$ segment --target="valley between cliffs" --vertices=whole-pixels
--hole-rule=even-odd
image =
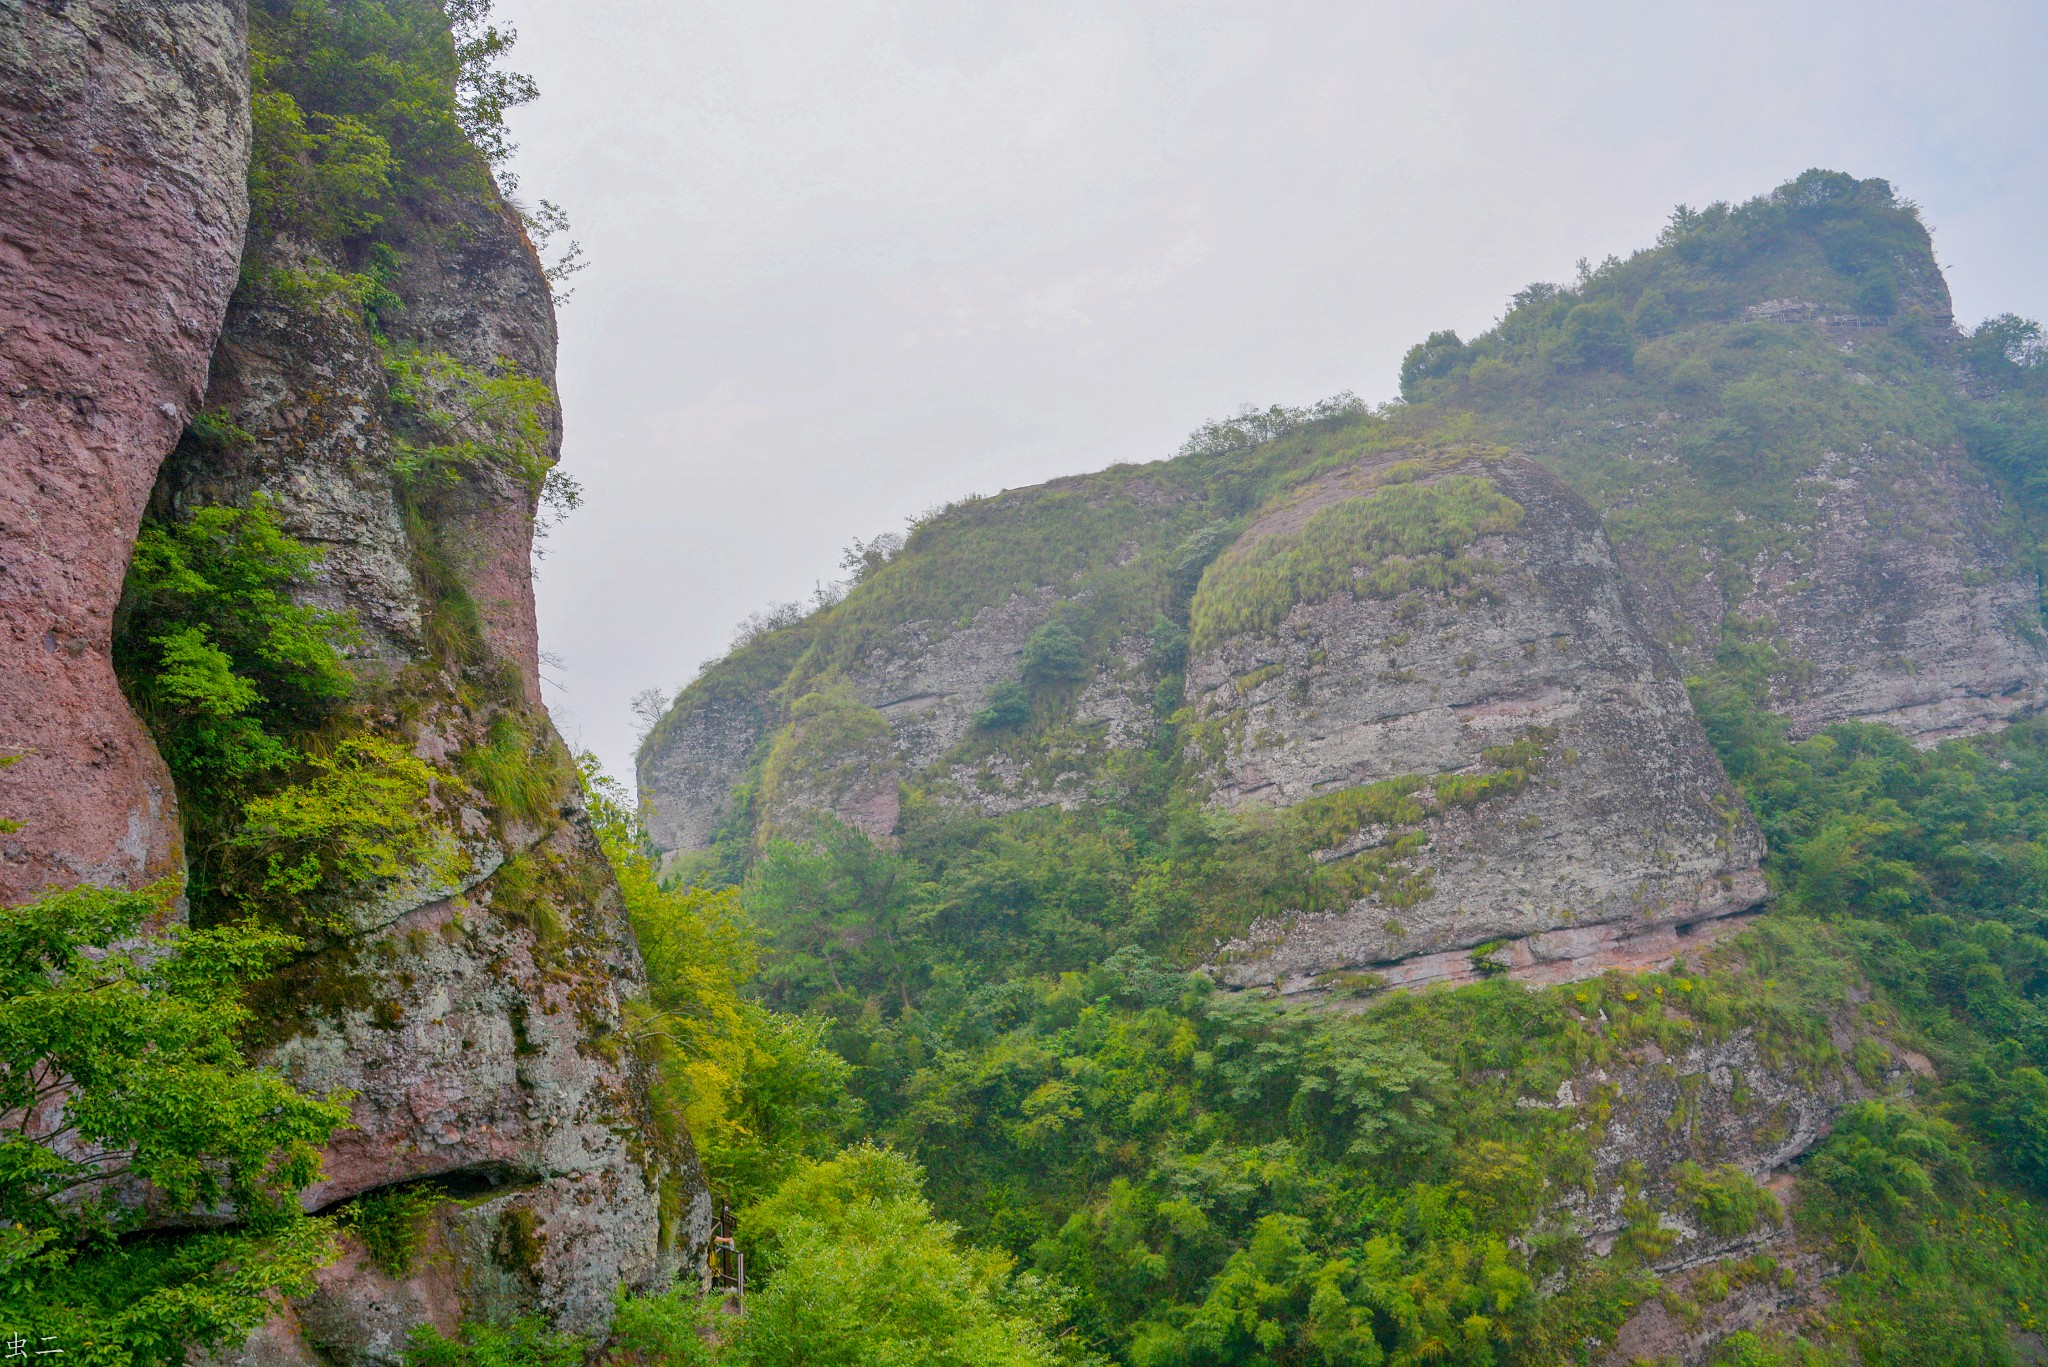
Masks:
[[[2025,319],[1958,328],[1919,213],[1886,183],[1816,170],[1747,203],[1680,211],[1653,248],[1520,295],[1481,337],[1435,332],[1407,355],[1398,403],[1252,411],[1203,427],[1176,455],[961,501],[879,542],[815,609],[769,613],[677,696],[640,746],[634,795],[568,751],[542,704],[531,568],[538,517],[566,507],[552,274],[496,172],[518,84],[485,7],[414,0],[41,0],[0,7],[0,1110],[0,1328],[109,1364],[486,1367],[508,1364],[1396,1364],[2006,1362],[2037,1354],[2048,1272],[2048,659],[2040,582],[2048,363]]]

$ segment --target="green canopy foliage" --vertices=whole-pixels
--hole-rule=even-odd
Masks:
[[[114,1365],[181,1362],[188,1347],[230,1344],[269,1315],[271,1293],[308,1291],[310,1270],[332,1254],[328,1232],[301,1214],[297,1196],[319,1176],[319,1147],[349,1116],[343,1098],[315,1099],[243,1059],[237,1039],[249,1019],[242,989],[297,946],[282,934],[245,926],[186,931],[166,927],[165,896],[81,887],[0,911],[0,1112],[9,1122],[0,1136],[0,1330],[39,1342],[48,1335],[67,1359]],[[215,1232],[181,1235],[163,1229],[177,1217],[201,1212],[230,1218]]]
[[[245,507],[201,507],[184,520],[143,522],[116,621],[114,660],[125,690],[150,728],[176,782],[191,874],[188,895],[200,920],[254,917],[312,935],[341,929],[354,902],[397,879],[453,884],[468,864],[449,834],[427,818],[435,784],[460,784],[414,756],[407,747],[353,725],[345,709],[357,690],[340,650],[356,638],[351,618],[303,604],[319,556],[280,529],[272,504],[260,495]]]
[[[400,203],[419,213],[452,196],[483,193],[488,165],[510,154],[503,114],[537,94],[530,79],[494,68],[515,35],[489,24],[489,0],[342,0],[257,0],[249,9],[255,139],[250,176],[253,226],[260,235],[288,229],[321,246],[360,245]]]
[[[1001,1254],[963,1247],[923,1197],[921,1174],[913,1162],[891,1150],[865,1144],[800,1170],[742,1216],[741,1232],[769,1272],[766,1289],[750,1297],[746,1318],[714,1360],[753,1367],[866,1367],[873,1363],[928,1367],[1046,1367],[1066,1359],[1042,1332],[1049,1299],[1011,1280],[1011,1260]]]
[[[353,623],[341,615],[302,605],[294,595],[308,585],[319,555],[282,532],[271,503],[260,495],[246,507],[203,507],[183,521],[145,520],[138,534],[116,623],[115,663],[129,697],[148,722],[179,785],[181,803],[195,824],[215,819],[242,788],[289,767],[301,757],[287,738],[317,729],[353,694],[353,681],[336,647],[353,639]]]

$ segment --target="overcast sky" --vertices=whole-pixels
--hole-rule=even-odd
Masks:
[[[513,116],[525,194],[562,203],[591,262],[561,320],[567,468],[585,487],[585,506],[551,537],[538,584],[552,708],[566,735],[630,778],[635,692],[685,683],[749,612],[835,577],[840,549],[946,500],[1172,452],[1192,427],[1246,404],[1306,403],[1346,388],[1373,402],[1393,397],[1400,354],[1430,329],[1484,330],[1514,289],[1650,243],[1675,203],[1748,198],[1814,165],[1885,178],[1922,206],[1965,322],[2004,310],[2048,314],[2048,4],[2012,3],[1286,3],[865,3],[860,0],[498,0],[544,98]]]

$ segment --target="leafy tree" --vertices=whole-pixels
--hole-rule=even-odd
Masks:
[[[1987,379],[2013,379],[2048,368],[2048,342],[2039,323],[2008,312],[1985,320],[1971,333],[1966,353],[1974,370]]]
[[[1889,317],[1896,312],[1899,302],[1898,284],[1895,275],[1888,269],[1882,267],[1865,272],[1859,281],[1854,298],[1855,307],[1860,314],[1878,317]]]
[[[888,532],[879,534],[869,540],[855,539],[842,553],[841,568],[848,571],[850,581],[858,585],[901,553],[906,539],[899,533]]]
[[[203,507],[181,522],[145,521],[133,554],[116,623],[114,661],[127,693],[150,728],[176,782],[192,874],[189,895],[201,919],[256,915],[307,933],[331,931],[346,923],[348,904],[376,885],[402,879],[451,882],[466,868],[466,859],[448,834],[425,818],[436,784],[456,784],[394,741],[338,724],[356,685],[339,649],[356,638],[351,618],[301,604],[319,555],[283,532],[269,501],[259,496],[248,507]]]
[[[294,783],[243,799],[237,826],[213,845],[220,891],[241,913],[309,930],[342,931],[350,926],[348,907],[371,888],[402,882],[450,889],[470,866],[469,857],[448,833],[424,819],[437,784],[451,783],[399,742],[361,733],[341,738],[330,753],[305,756]]]
[[[919,942],[930,912],[921,900],[916,865],[847,824],[825,816],[817,821],[810,841],[774,840],[763,851],[747,881],[743,899],[749,907],[774,907],[773,931],[779,960],[766,978],[772,994],[787,999],[793,992],[820,987],[828,980],[834,992],[887,986],[904,1010],[911,1009],[911,984],[920,971]]]
[[[1678,316],[1665,293],[1659,289],[1652,288],[1644,291],[1638,300],[1631,320],[1633,333],[1643,337],[1654,337],[1670,331],[1677,325]]]
[[[351,696],[354,684],[337,648],[355,637],[350,618],[300,604],[294,595],[309,584],[319,555],[282,532],[270,501],[259,496],[246,507],[203,507],[181,522],[145,521],[136,540],[116,624],[114,659],[125,689],[155,733],[192,824],[219,819],[237,791],[296,762],[300,755],[287,738],[318,726]]]
[[[1561,335],[1554,356],[1560,365],[1590,369],[1628,370],[1634,354],[1634,341],[1627,317],[1617,304],[1607,299],[1574,305],[1565,316]]]
[[[622,786],[602,773],[594,755],[584,754],[580,769],[592,824],[612,867],[647,971],[647,996],[628,1005],[631,1037],[656,1070],[659,1118],[677,1140],[685,1128],[721,1197],[742,1203],[766,1193],[803,1160],[827,1157],[859,1121],[859,1107],[846,1096],[850,1069],[824,1042],[821,1020],[779,1015],[741,994],[757,969],[758,945],[735,888],[663,885],[648,852],[648,842]]]
[[[309,118],[290,95],[278,90],[256,90],[251,97],[253,140],[249,181],[252,218],[260,223],[289,224],[322,241],[338,241],[367,234],[383,222],[383,211],[389,201],[394,167],[390,144],[362,119],[347,115]]]
[[[742,1215],[741,1232],[770,1274],[765,1289],[749,1297],[748,1314],[721,1360],[752,1367],[860,1367],[887,1362],[939,1367],[1022,1367],[1062,1360],[1043,1332],[1044,1302],[1012,1284],[1009,1258],[959,1246],[953,1229],[937,1219],[923,1196],[921,1175],[914,1163],[892,1150],[864,1144],[828,1161],[808,1166]]]
[[[296,948],[295,940],[248,925],[189,931],[161,927],[167,911],[161,895],[81,887],[0,911],[0,1113],[8,1117],[0,1148],[0,1316],[10,1335],[53,1335],[68,1357],[115,1364],[181,1362],[187,1348],[227,1344],[267,1317],[272,1292],[304,1293],[310,1271],[333,1251],[325,1226],[302,1216],[296,1197],[319,1176],[319,1147],[348,1118],[343,1098],[314,1099],[271,1072],[244,1063],[237,1039],[248,1018],[243,987]],[[200,1211],[233,1214],[234,1224],[218,1233],[136,1235],[137,1230]]]
[[[991,731],[1014,730],[1028,723],[1031,717],[1031,704],[1029,694],[1021,684],[1014,680],[1004,680],[991,690],[985,707],[975,715],[976,725]]]
[[[317,234],[314,240],[338,245],[372,231],[399,202],[430,209],[451,193],[475,193],[485,186],[486,164],[511,152],[502,116],[537,93],[529,79],[494,68],[516,35],[489,23],[489,0],[460,0],[447,10],[436,0],[349,0],[332,6],[315,0],[259,0],[249,8],[257,143],[252,158],[253,210],[264,228]]]
[[[1410,348],[1403,358],[1399,374],[1400,390],[1404,398],[1413,400],[1420,397],[1422,383],[1452,374],[1467,359],[1464,345],[1455,331],[1444,330],[1430,333],[1423,341]]]

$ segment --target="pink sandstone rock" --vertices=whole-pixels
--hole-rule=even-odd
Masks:
[[[20,759],[0,774],[0,815],[22,825],[0,839],[0,902],[24,901],[49,884],[142,882],[177,869],[181,857],[170,777],[118,688],[110,660],[112,621],[135,532],[160,462],[201,400],[211,350],[236,276],[247,213],[245,174],[250,140],[243,7],[229,0],[116,4],[115,0],[55,0],[0,8],[0,752]]]

